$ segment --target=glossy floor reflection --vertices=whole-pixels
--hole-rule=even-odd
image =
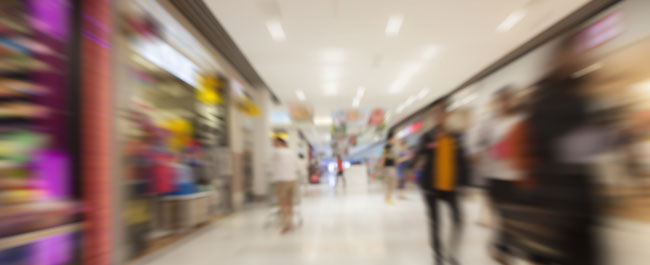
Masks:
[[[150,265],[186,265],[221,264],[246,265],[269,264],[273,265],[324,264],[379,264],[433,264],[432,255],[428,240],[427,220],[419,193],[413,188],[407,192],[407,200],[395,200],[395,206],[384,203],[381,183],[370,183],[364,178],[349,178],[346,192],[340,186],[335,190],[327,184],[309,186],[302,190],[303,199],[299,208],[305,222],[299,229],[283,237],[277,229],[264,228],[264,223],[269,214],[269,208],[261,205],[237,213],[203,230],[175,245],[136,263]],[[603,225],[603,235],[616,241],[605,242],[613,255],[607,264],[633,265],[646,263],[649,254],[641,251],[640,246],[647,245],[648,239],[630,231],[640,231],[645,235],[650,235],[649,225],[615,220]],[[471,196],[463,201],[465,228],[460,260],[461,264],[496,264],[487,257],[486,247],[491,231],[477,225],[479,206],[477,196]],[[448,227],[448,223],[443,223],[443,227]]]

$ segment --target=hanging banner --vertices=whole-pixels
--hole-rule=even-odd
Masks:
[[[289,105],[289,114],[291,118],[291,120],[295,123],[302,123],[313,124],[314,117],[313,108],[309,105],[308,105],[301,103],[292,103],[290,104]]]
[[[384,123],[385,119],[385,113],[384,109],[380,108],[375,108],[371,113],[368,121],[368,125],[370,126],[374,126],[378,127],[382,125]]]
[[[385,119],[385,111],[381,108],[377,108],[373,109],[345,109],[332,112],[332,147],[336,153],[343,154],[351,147],[356,146],[359,138],[367,133],[376,131],[384,125]]]

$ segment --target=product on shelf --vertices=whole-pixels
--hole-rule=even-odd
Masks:
[[[72,20],[72,2],[68,0],[54,1],[26,0],[0,0],[0,240],[3,244],[0,248],[0,264],[43,264],[32,259],[44,255],[42,245],[48,245],[48,251],[61,251],[57,254],[61,259],[50,264],[70,264],[75,255],[72,253],[74,238],[56,237],[66,232],[47,234],[78,220],[81,208],[77,202],[70,200],[72,187],[70,143],[77,139],[68,139],[71,111],[67,95],[72,92],[68,89],[68,65],[71,61],[66,58],[71,39],[64,32],[69,32]],[[16,238],[21,238],[18,243],[9,243]],[[47,236],[32,236],[46,232]],[[8,245],[12,245],[11,249],[3,249]]]

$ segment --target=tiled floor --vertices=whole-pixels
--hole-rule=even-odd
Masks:
[[[380,183],[368,184],[365,179],[349,177],[347,191],[334,191],[327,185],[311,186],[304,190],[300,210],[305,222],[299,229],[282,237],[276,229],[263,228],[270,209],[264,207],[243,211],[225,219],[207,228],[175,246],[137,263],[149,265],[201,265],[205,264],[254,265],[265,264],[276,265],[321,264],[325,265],[366,264],[407,264],[411,265],[433,264],[428,239],[427,221],[421,199],[415,188],[409,192],[407,200],[396,200],[396,205],[388,205],[384,202]],[[633,231],[648,231],[642,235],[650,235],[647,224],[612,221],[602,227],[603,234],[616,241],[606,243],[617,262],[604,264],[629,265],[646,264],[650,257],[643,249],[650,241]],[[488,258],[485,247],[490,236],[489,230],[475,225],[479,205],[474,197],[463,201],[466,223],[460,259],[461,264],[480,265],[496,264]]]

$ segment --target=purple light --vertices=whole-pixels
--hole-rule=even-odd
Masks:
[[[51,265],[66,264],[72,261],[72,254],[73,250],[72,241],[72,234],[61,234],[44,239],[35,243],[32,248],[34,255],[33,257],[35,265]]]
[[[69,0],[58,1],[46,0],[30,0],[30,12],[33,18],[31,22],[33,27],[41,31],[61,39],[66,39],[69,33],[68,24],[68,19],[71,17],[69,8],[70,4]]]
[[[71,182],[67,156],[61,153],[52,151],[45,151],[37,154],[37,163],[36,172],[42,182],[42,187],[45,191],[48,198],[60,198],[69,197],[71,192],[69,184]]]
[[[100,29],[107,32],[110,32],[110,29],[105,25],[93,17],[85,13],[84,12],[83,16],[86,20]]]
[[[99,45],[110,50],[112,50],[112,48],[111,44],[110,44],[104,40],[90,32],[86,31],[82,31],[82,35],[87,38],[93,41]]]

